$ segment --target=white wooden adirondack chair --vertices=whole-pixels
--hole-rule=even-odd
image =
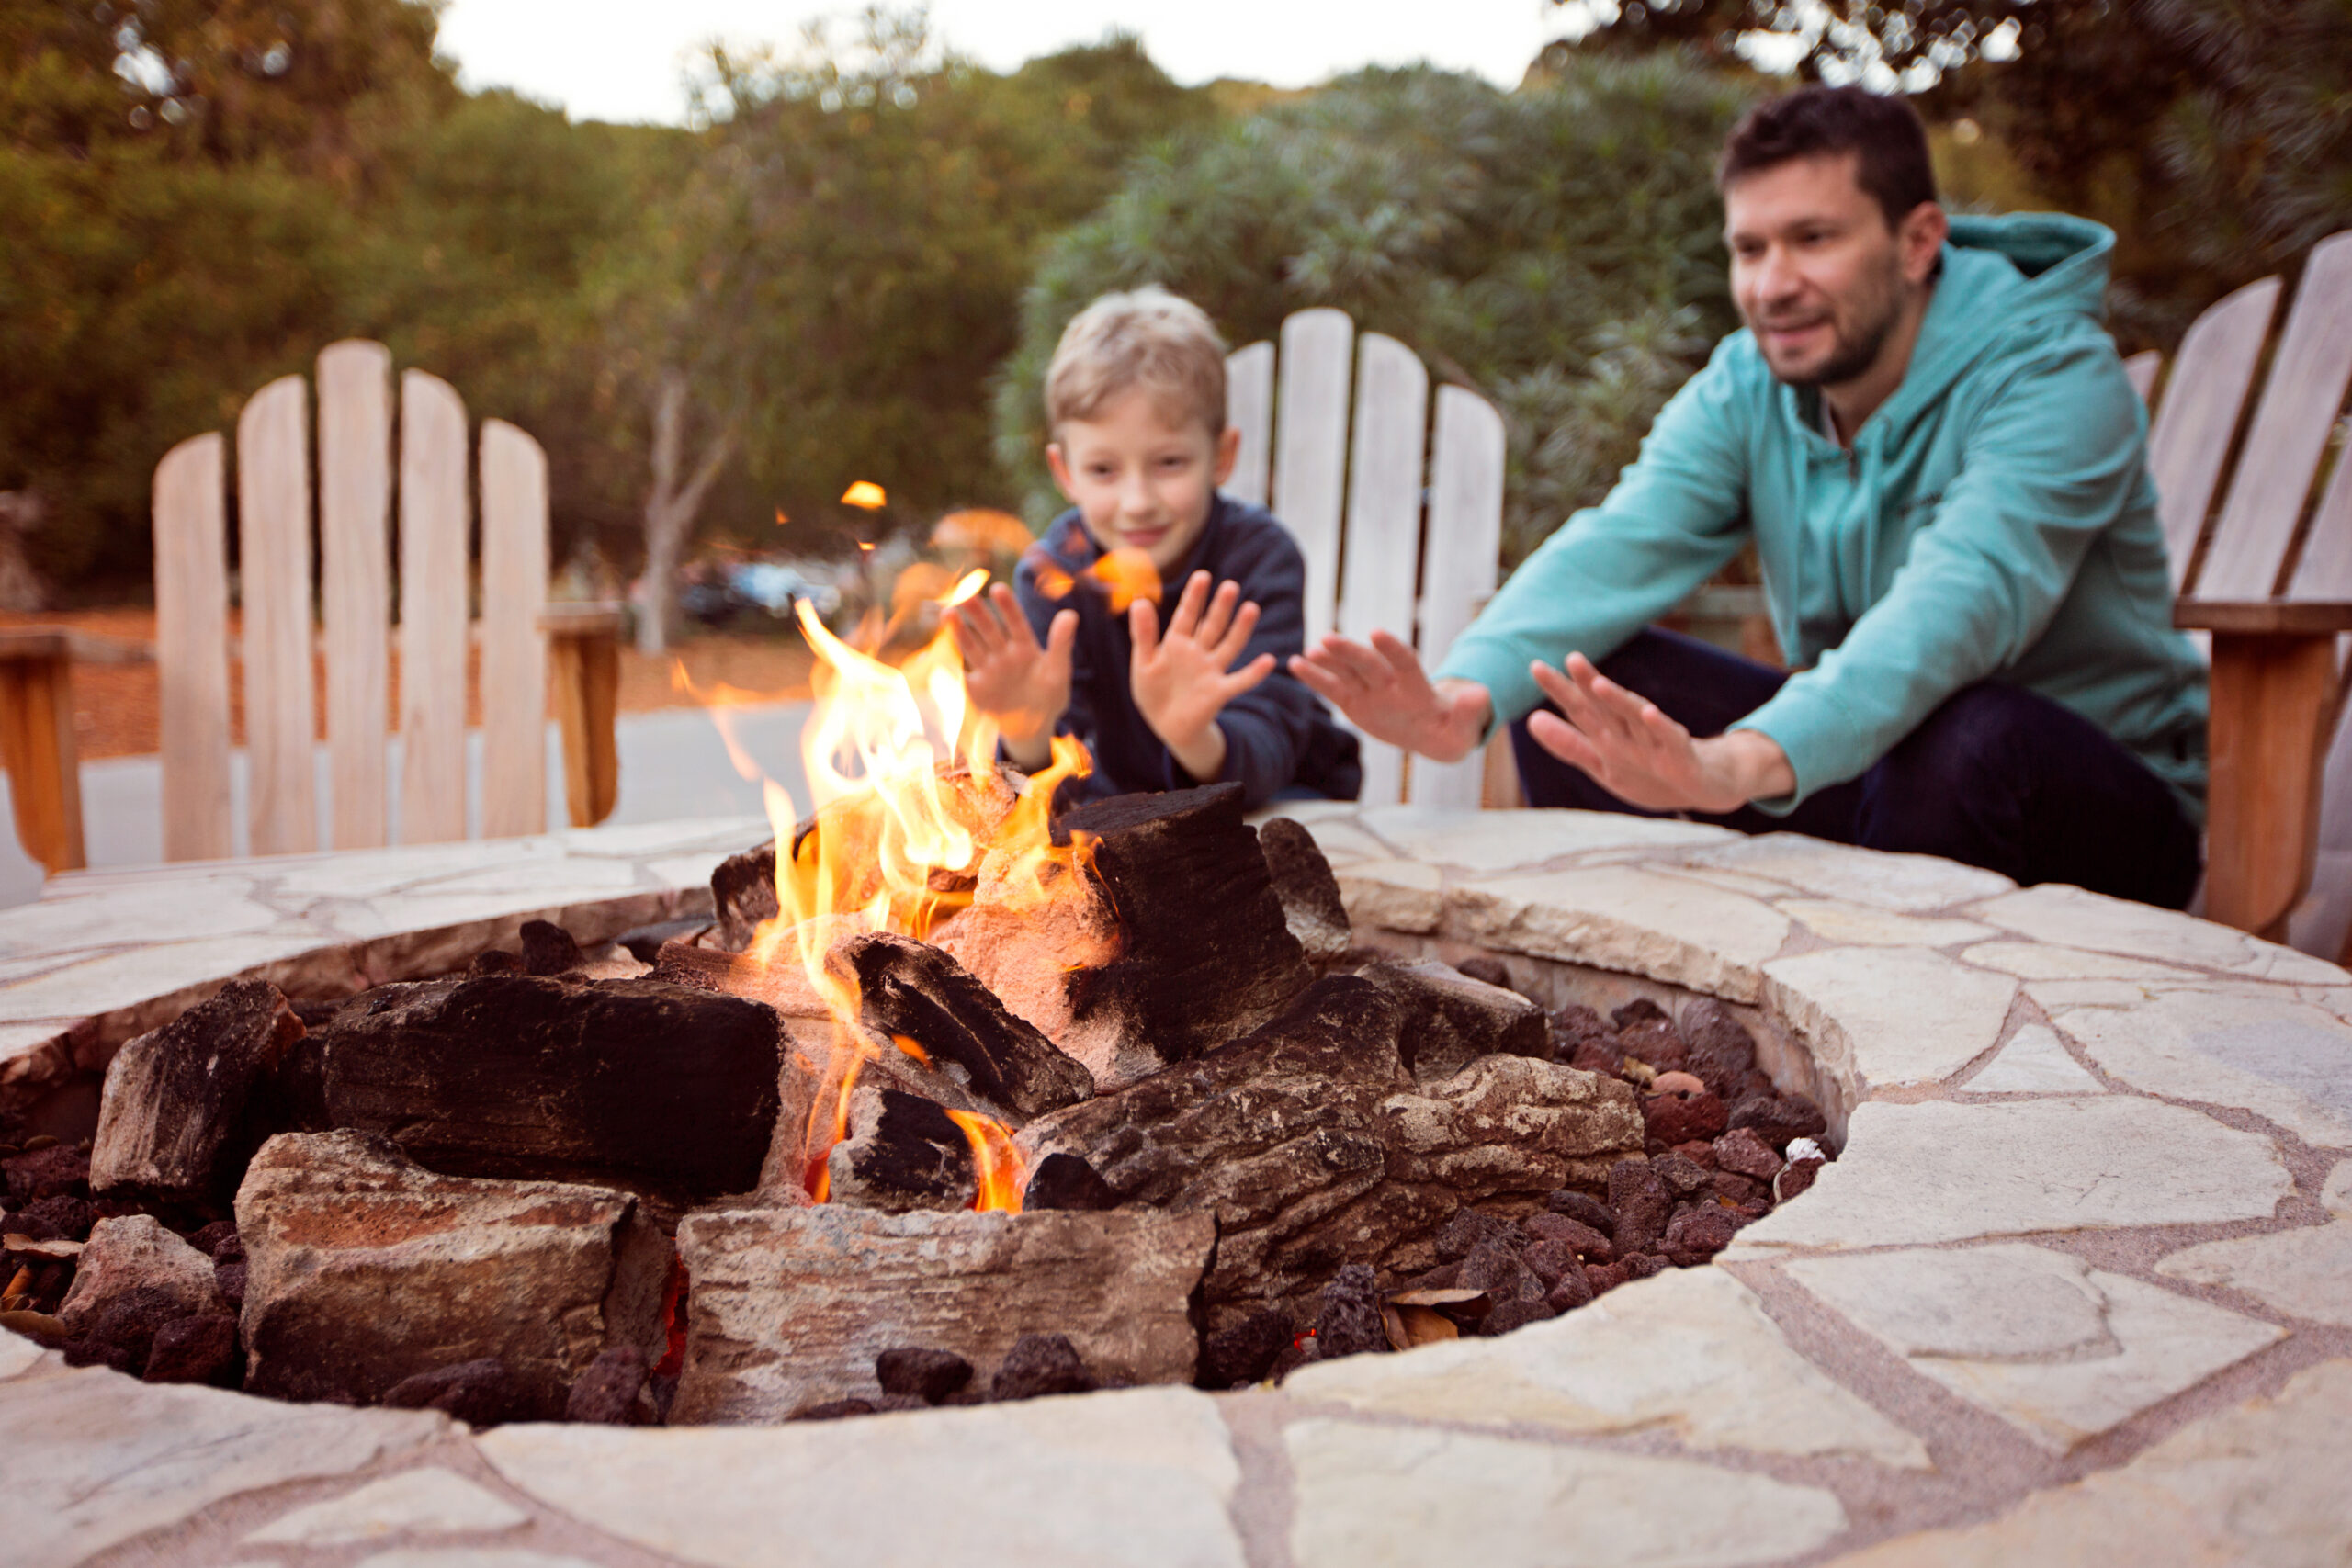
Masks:
[[[2352,372],[2352,231],[2314,246],[2283,330],[2269,342],[2282,286],[2276,276],[2247,285],[2204,311],[2185,336],[2155,406],[2149,447],[2177,595],[2175,624],[2210,637],[2212,673],[2206,915],[2330,957],[2345,952],[2352,916],[2352,729],[2343,725],[2343,633],[2352,632],[2352,463],[2341,422]],[[2160,367],[2154,354],[2136,356],[2127,367],[2146,397]],[[2269,372],[2257,401],[2248,399],[2269,344]],[[2337,455],[2314,500],[2332,446]]]
[[[1228,421],[1241,432],[1240,455],[1227,491],[1269,507],[1296,537],[1306,562],[1306,629],[1309,645],[1332,629],[1360,640],[1381,627],[1408,640],[1432,668],[1491,594],[1498,578],[1504,488],[1505,434],[1502,418],[1490,402],[1459,387],[1438,388],[1432,434],[1429,377],[1418,355],[1396,340],[1369,332],[1359,338],[1351,319],[1338,310],[1315,308],[1288,317],[1276,344],[1260,341],[1228,358]],[[1363,802],[1475,807],[1481,804],[1485,757],[1441,765],[1365,739]]]
[[[549,606],[547,458],[536,440],[509,423],[486,421],[480,444],[482,749],[481,825],[486,837],[537,833],[547,828],[545,732],[552,658],[574,825],[600,820],[613,806],[617,611],[611,606]],[[395,485],[390,355],[380,344],[354,340],[333,344],[318,356],[318,603],[322,609],[333,847],[378,847],[388,840],[387,715],[392,592],[390,522]],[[244,405],[236,432],[250,852],[259,854],[316,851],[320,843],[314,791],[313,593],[308,388],[299,375],[266,386]],[[401,378],[398,459],[401,772],[400,840],[410,844],[467,836],[466,673],[470,615],[469,437],[464,403],[445,381],[411,368]],[[180,443],[158,465],[153,496],[164,848],[168,860],[221,858],[232,853],[228,607],[223,437],[214,432]]]

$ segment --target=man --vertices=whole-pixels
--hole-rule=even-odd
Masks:
[[[1733,131],[1719,165],[1734,298],[1746,324],[1670,401],[1607,501],[1573,517],[1519,569],[1430,680],[1396,637],[1326,638],[1291,668],[1368,733],[1442,761],[1459,759],[1506,721],[1531,803],[1687,816],[1753,832],[1784,829],[1880,849],[1940,854],[2031,882],[2062,881],[2173,908],[2186,904],[2199,875],[2205,700],[2202,661],[2170,623],[2169,574],[2144,453],[2144,415],[2098,319],[2113,235],[2095,223],[2053,215],[1949,219],[1938,204],[1922,128],[1908,104],[1850,88],[1811,87],[1756,109]],[[1754,539],[1789,675],[1647,626]]]

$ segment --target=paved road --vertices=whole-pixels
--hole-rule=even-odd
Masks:
[[[740,776],[710,715],[694,708],[622,716],[616,723],[620,789],[612,824],[760,814],[763,809],[761,784]],[[161,774],[159,760],[150,755],[87,762],[81,767],[86,852],[93,868],[145,865],[161,861]],[[797,746],[808,703],[746,707],[732,714],[738,740],[752,761],[789,791],[798,811],[805,812],[809,799]],[[0,831],[0,905],[30,901],[40,888],[40,867],[25,856],[12,831]],[[232,837],[236,853],[246,852],[245,758],[239,750],[232,754]],[[564,828],[560,750],[553,725],[548,726],[549,830]],[[322,746],[316,763],[322,840],[329,817],[328,755]],[[390,816],[398,823],[400,740],[390,739]],[[469,779],[479,794],[480,736],[469,735]],[[6,779],[0,774],[0,823],[5,823]],[[469,806],[470,826],[479,830],[479,808]]]

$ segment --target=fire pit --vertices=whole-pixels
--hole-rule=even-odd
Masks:
[[[503,1549],[588,1562],[854,1562],[941,1556],[940,1531],[1041,1562],[1457,1561],[1761,1562],[1876,1549],[1898,1562],[2204,1554],[2213,1560],[2328,1560],[2352,1534],[2339,1489],[2352,1397],[2352,1221],[2351,978],[2331,966],[2200,923],[2060,889],[2020,890],[1954,866],[1670,824],[1548,813],[1445,818],[1331,807],[1308,814],[1362,943],[1485,969],[1547,1008],[1713,1001],[1750,1030],[1774,1084],[1818,1101],[1839,1156],[1801,1199],[1742,1229],[1712,1266],[1672,1269],[1519,1331],[1302,1367],[1273,1393],[1147,1389],[817,1423],[667,1430],[516,1424],[473,1434],[435,1411],[349,1410],[135,1381],[0,1337],[0,1529],[8,1562],[74,1563],[119,1544],[149,1560],[226,1563],[352,1542]],[[543,914],[591,943],[657,918],[701,915],[695,886],[755,829],[612,837],[69,880],[44,904],[7,915],[12,1102],[63,1116],[72,1077],[210,988],[193,967],[211,951],[217,976],[264,963],[288,991],[332,973],[347,991],[518,945],[518,917]]]

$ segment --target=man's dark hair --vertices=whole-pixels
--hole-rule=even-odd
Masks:
[[[1851,152],[1857,155],[1859,186],[1880,205],[1890,231],[1920,204],[1939,199],[1923,125],[1908,99],[1874,94],[1860,87],[1812,85],[1755,107],[1737,123],[1727,139],[1715,172],[1719,191],[1742,177],[1801,157]]]

